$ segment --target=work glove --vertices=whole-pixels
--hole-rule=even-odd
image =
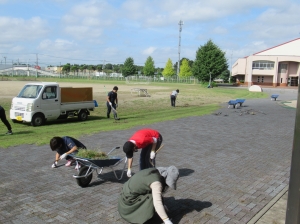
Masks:
[[[56,161],[52,164],[52,168],[56,168],[57,166],[57,161]]]
[[[153,159],[155,158],[156,154],[154,151],[151,151],[150,155],[150,159],[154,160]]]
[[[109,103],[109,104],[112,108],[112,103],[110,102]]]
[[[132,176],[131,171],[131,169],[128,169],[127,174],[128,177],[131,177]]]
[[[66,159],[67,153],[64,153],[64,154],[60,156],[60,160],[64,159],[65,157]]]
[[[173,224],[169,218],[164,220],[164,224]]]

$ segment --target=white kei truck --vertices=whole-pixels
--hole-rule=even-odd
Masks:
[[[36,83],[30,83],[26,84],[17,96],[13,98],[10,111],[10,119],[14,122],[30,122],[32,126],[41,126],[47,121],[59,119],[66,119],[69,117],[77,116],[79,121],[85,121],[93,110],[98,106],[96,101],[92,99],[93,95],[92,87],[59,87],[59,84],[55,82],[38,82]]]

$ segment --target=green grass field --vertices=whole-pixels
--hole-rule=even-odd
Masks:
[[[114,130],[123,130],[142,125],[147,125],[159,122],[192,116],[200,116],[211,113],[219,108],[219,104],[235,98],[264,98],[268,96],[264,93],[258,93],[250,92],[246,89],[232,88],[224,88],[218,87],[209,89],[198,84],[152,83],[146,86],[138,87],[150,89],[151,97],[140,97],[136,94],[132,95],[130,92],[131,85],[127,85],[124,81],[105,81],[74,79],[65,79],[61,80],[47,79],[37,79],[37,81],[56,81],[59,83],[66,82],[71,85],[74,83],[90,84],[94,86],[94,91],[101,88],[105,85],[117,85],[119,88],[118,95],[119,101],[118,114],[121,119],[120,121],[106,118],[106,91],[102,91],[98,94],[94,94],[94,98],[98,101],[99,106],[96,110],[92,112],[87,121],[79,122],[76,117],[65,120],[48,121],[44,126],[34,127],[27,123],[12,123],[9,118],[9,112],[11,101],[9,98],[0,98],[0,104],[5,108],[7,117],[12,126],[14,135],[5,136],[6,128],[2,123],[1,129],[3,134],[0,134],[0,147],[5,148],[18,145],[27,144],[35,144],[40,145],[45,144],[49,144],[50,139],[55,136],[63,136],[68,135],[76,138],[85,135]],[[180,89],[176,107],[174,108],[170,106],[170,100],[169,98],[170,92],[175,89]]]

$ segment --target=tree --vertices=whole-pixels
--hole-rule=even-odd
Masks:
[[[175,72],[173,68],[173,64],[170,58],[169,58],[164,69],[162,73],[164,77],[170,77],[174,75],[175,73]]]
[[[75,64],[71,66],[70,71],[74,72],[74,77],[75,75],[76,71],[77,73],[77,77],[78,75],[79,66],[76,64]]]
[[[183,78],[184,77],[188,77],[192,76],[191,66],[190,68],[188,60],[184,59],[182,62],[181,67],[180,65],[180,70],[179,77]]]
[[[135,65],[136,71],[139,75],[143,75],[145,73],[143,72],[144,66]]]
[[[154,62],[152,57],[150,56],[149,56],[146,61],[145,64],[144,68],[143,69],[143,73],[147,76],[154,76],[155,70]]]
[[[109,64],[105,64],[105,69],[110,70],[114,69],[113,68],[112,64],[108,63]]]
[[[219,78],[223,79],[224,82],[228,82],[229,80],[230,75],[230,71],[228,70],[224,70],[219,77]]]
[[[99,72],[101,72],[103,68],[102,69],[103,65],[102,64],[98,64],[96,67],[96,70]]]
[[[196,58],[193,64],[192,71],[193,75],[198,78],[198,80],[202,81],[206,81],[206,82],[210,80],[210,73],[211,75],[212,80],[218,76],[224,71],[228,69],[228,66],[227,61],[225,57],[225,52],[224,52],[216,45],[211,41],[213,40],[209,40],[205,45],[200,47],[197,51],[196,54]]]
[[[63,73],[67,73],[68,74],[69,73],[71,68],[70,63],[68,63],[64,65],[62,69]]]
[[[136,69],[134,65],[134,61],[133,58],[130,57],[126,59],[123,66],[122,71],[122,75],[125,77],[132,75],[134,75],[136,71]]]
[[[118,64],[113,66],[115,72],[119,73],[120,72],[121,72],[123,65],[122,64]]]
[[[180,63],[180,67],[182,65],[182,61],[185,60],[187,60],[190,67],[191,68],[192,68],[193,62],[194,61],[187,58],[183,58],[185,57],[181,58]],[[178,61],[176,61],[174,65],[174,70],[177,71],[177,67]]]

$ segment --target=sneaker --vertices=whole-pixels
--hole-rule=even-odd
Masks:
[[[76,170],[79,170],[81,167],[82,166],[78,163],[75,167]]]
[[[10,129],[7,133],[6,131],[6,135],[12,135],[13,133]]]
[[[67,163],[64,165],[68,167],[72,165],[75,161],[76,160],[67,160]]]

